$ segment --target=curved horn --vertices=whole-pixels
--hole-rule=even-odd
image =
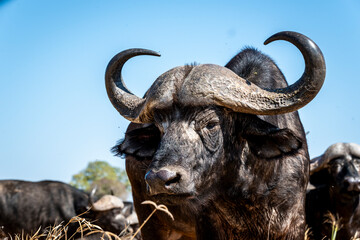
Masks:
[[[278,98],[288,103],[281,107],[285,113],[295,111],[309,103],[317,94],[320,90],[324,82],[326,73],[326,67],[324,57],[319,47],[309,38],[299,33],[288,31],[280,32],[268,38],[264,43],[265,45],[277,40],[285,40],[295,45],[301,52],[305,61],[305,70],[300,79],[288,87],[281,89],[275,90]]]
[[[88,202],[87,210],[88,209],[89,209],[93,206],[94,202],[94,197],[97,190],[97,186],[95,186],[91,191],[89,195]]]
[[[188,103],[196,103],[207,104],[212,103],[232,109],[233,111],[260,115],[270,115],[281,114],[295,111],[306,105],[317,95],[323,84],[326,71],[324,58],[322,53],[318,46],[309,38],[299,33],[286,31],[275,34],[265,41],[265,45],[276,40],[285,40],[294,44],[301,52],[305,61],[305,70],[301,78],[291,85],[285,88],[277,89],[264,89],[240,77],[230,70],[226,68],[215,65],[208,64],[196,66],[188,76],[184,83],[183,90],[180,95],[185,94],[179,98],[184,99]],[[185,99],[185,95],[190,96]]]
[[[121,70],[123,66],[130,58],[141,55],[145,55],[160,56],[160,54],[156,52],[150,50],[134,48],[123,51],[114,56],[110,61],[106,69],[105,80],[106,88],[108,96],[111,102],[118,112],[127,119],[133,122],[141,123],[138,117],[142,110],[146,100],[145,98],[140,98],[135,95],[128,90],[122,78]]]
[[[359,145],[355,143],[335,143],[328,147],[324,154],[320,156],[310,160],[310,174],[319,171],[324,168],[329,161],[333,159],[340,158],[346,158],[351,156],[356,157],[360,157],[360,145]]]
[[[326,167],[329,162],[333,159],[346,156],[349,152],[348,146],[350,146],[346,143],[335,143],[328,147],[325,152],[321,155],[310,160],[310,175],[321,170]]]
[[[328,160],[324,158],[324,155],[321,155],[321,156],[314,158],[310,160],[310,175],[311,175],[316,172],[317,172],[322,169],[324,168],[322,167],[326,164],[325,160]]]

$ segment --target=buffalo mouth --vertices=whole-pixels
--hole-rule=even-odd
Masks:
[[[341,193],[341,195],[351,198],[353,198],[360,195],[360,192],[355,190],[350,191],[348,190],[343,190]]]
[[[341,191],[337,194],[341,197],[339,198],[340,202],[345,203],[353,202],[359,200],[360,192],[358,191],[350,191],[346,189],[341,189]]]

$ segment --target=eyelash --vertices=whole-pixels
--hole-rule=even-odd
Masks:
[[[218,125],[218,122],[209,122],[205,127],[206,129],[211,130],[214,128]]]

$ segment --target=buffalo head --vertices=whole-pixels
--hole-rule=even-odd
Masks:
[[[220,168],[227,163],[220,161],[226,156],[224,141],[230,141],[226,144],[235,143],[235,135],[224,137],[224,133],[251,135],[258,134],[257,138],[264,138],[263,146],[258,147],[255,139],[251,143],[256,150],[258,155],[277,156],[282,152],[289,152],[298,147],[298,141],[290,134],[267,125],[249,114],[274,115],[295,111],[310,102],[316,95],[322,86],[325,75],[325,69],[324,60],[319,48],[311,40],[304,36],[293,32],[281,32],[270,37],[265,43],[281,39],[289,41],[298,47],[304,56],[306,67],[303,76],[291,86],[279,89],[263,89],[242,78],[227,68],[212,64],[176,67],[161,75],[148,90],[144,98],[140,98],[132,94],[126,87],[121,76],[121,71],[125,62],[132,57],[139,55],[151,55],[158,56],[157,52],[141,49],[132,49],[121,52],[110,61],[106,71],[106,86],[109,98],[114,106],[122,116],[135,123],[151,123],[155,125],[150,127],[159,132],[161,140],[149,155],[154,154],[152,162],[145,177],[150,195],[164,194],[188,197],[194,196],[198,197],[200,192],[206,191],[214,182],[209,180],[217,175],[226,174]],[[122,147],[130,146],[126,151],[134,151],[134,143],[129,142]],[[275,141],[276,148],[270,147],[268,141]],[[282,144],[286,138],[288,144]]]
[[[360,189],[360,145],[353,143],[337,143],[330,146],[322,155],[311,160],[310,171],[310,183],[316,187],[308,192],[306,200],[306,215],[307,223],[310,228],[315,239],[323,239],[331,234],[332,230],[331,224],[328,224],[329,212],[339,220],[340,229],[337,234],[338,239],[354,239],[354,236],[359,234],[360,224],[360,207],[359,203]]]
[[[311,178],[310,179],[311,183],[318,186],[321,185],[327,185],[335,197],[340,198],[344,201],[349,197],[360,194],[360,145],[353,143],[337,143],[330,146],[322,155],[311,160],[310,169]]]
[[[90,203],[90,207],[87,218],[88,217],[93,220],[95,224],[103,228],[104,230],[119,234],[126,229],[130,230],[126,228],[136,221],[133,219],[129,219],[128,216],[131,215],[127,213],[129,206],[125,206],[122,200],[116,196],[110,195],[106,195],[102,196],[98,201],[93,202],[94,191],[93,190],[89,198]]]

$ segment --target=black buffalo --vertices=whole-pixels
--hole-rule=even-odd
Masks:
[[[309,160],[307,145],[303,128],[296,110],[304,106],[314,98],[322,86],[325,76],[325,63],[322,53],[315,43],[305,36],[294,32],[280,32],[269,38],[266,44],[276,40],[287,40],[300,49],[305,59],[305,71],[300,79],[290,86],[277,66],[269,57],[256,50],[249,48],[243,50],[224,67],[211,64],[179,66],[166,72],[155,81],[143,98],[136,97],[125,87],[121,75],[122,66],[130,58],[139,55],[151,55],[160,56],[156,52],[142,49],[129,49],[118,54],[110,62],[106,71],[106,85],[109,98],[121,115],[132,122],[127,131],[124,140],[115,147],[117,154],[126,156],[126,168],[132,186],[134,203],[141,224],[152,211],[152,207],[141,205],[143,200],[150,200],[167,205],[174,216],[174,222],[165,213],[157,212],[143,228],[142,233],[144,239],[304,239],[305,225],[305,203],[306,187],[308,182]]]
[[[307,222],[315,239],[322,239],[326,236],[331,236],[331,224],[328,222],[330,214],[339,219],[340,231],[337,233],[338,239],[352,239],[355,235],[360,236],[360,208],[359,204],[360,188],[360,145],[353,143],[337,143],[332,145],[326,150],[324,154],[311,160],[311,172],[310,180],[311,184],[315,186],[315,189],[310,190],[307,195],[306,215]]]
[[[84,217],[105,230],[119,234],[124,229],[127,222],[126,218],[122,213],[124,206],[122,200],[114,196],[108,195],[104,196],[94,203],[92,203],[91,197],[86,193],[62,182],[50,181],[33,182],[14,180],[0,180],[0,225],[5,234],[11,235],[24,233],[27,234],[34,234],[40,227],[43,229],[49,226],[53,226],[62,222],[65,224],[73,217],[82,214],[81,217]],[[77,223],[69,226],[68,236],[71,236],[79,226]]]

